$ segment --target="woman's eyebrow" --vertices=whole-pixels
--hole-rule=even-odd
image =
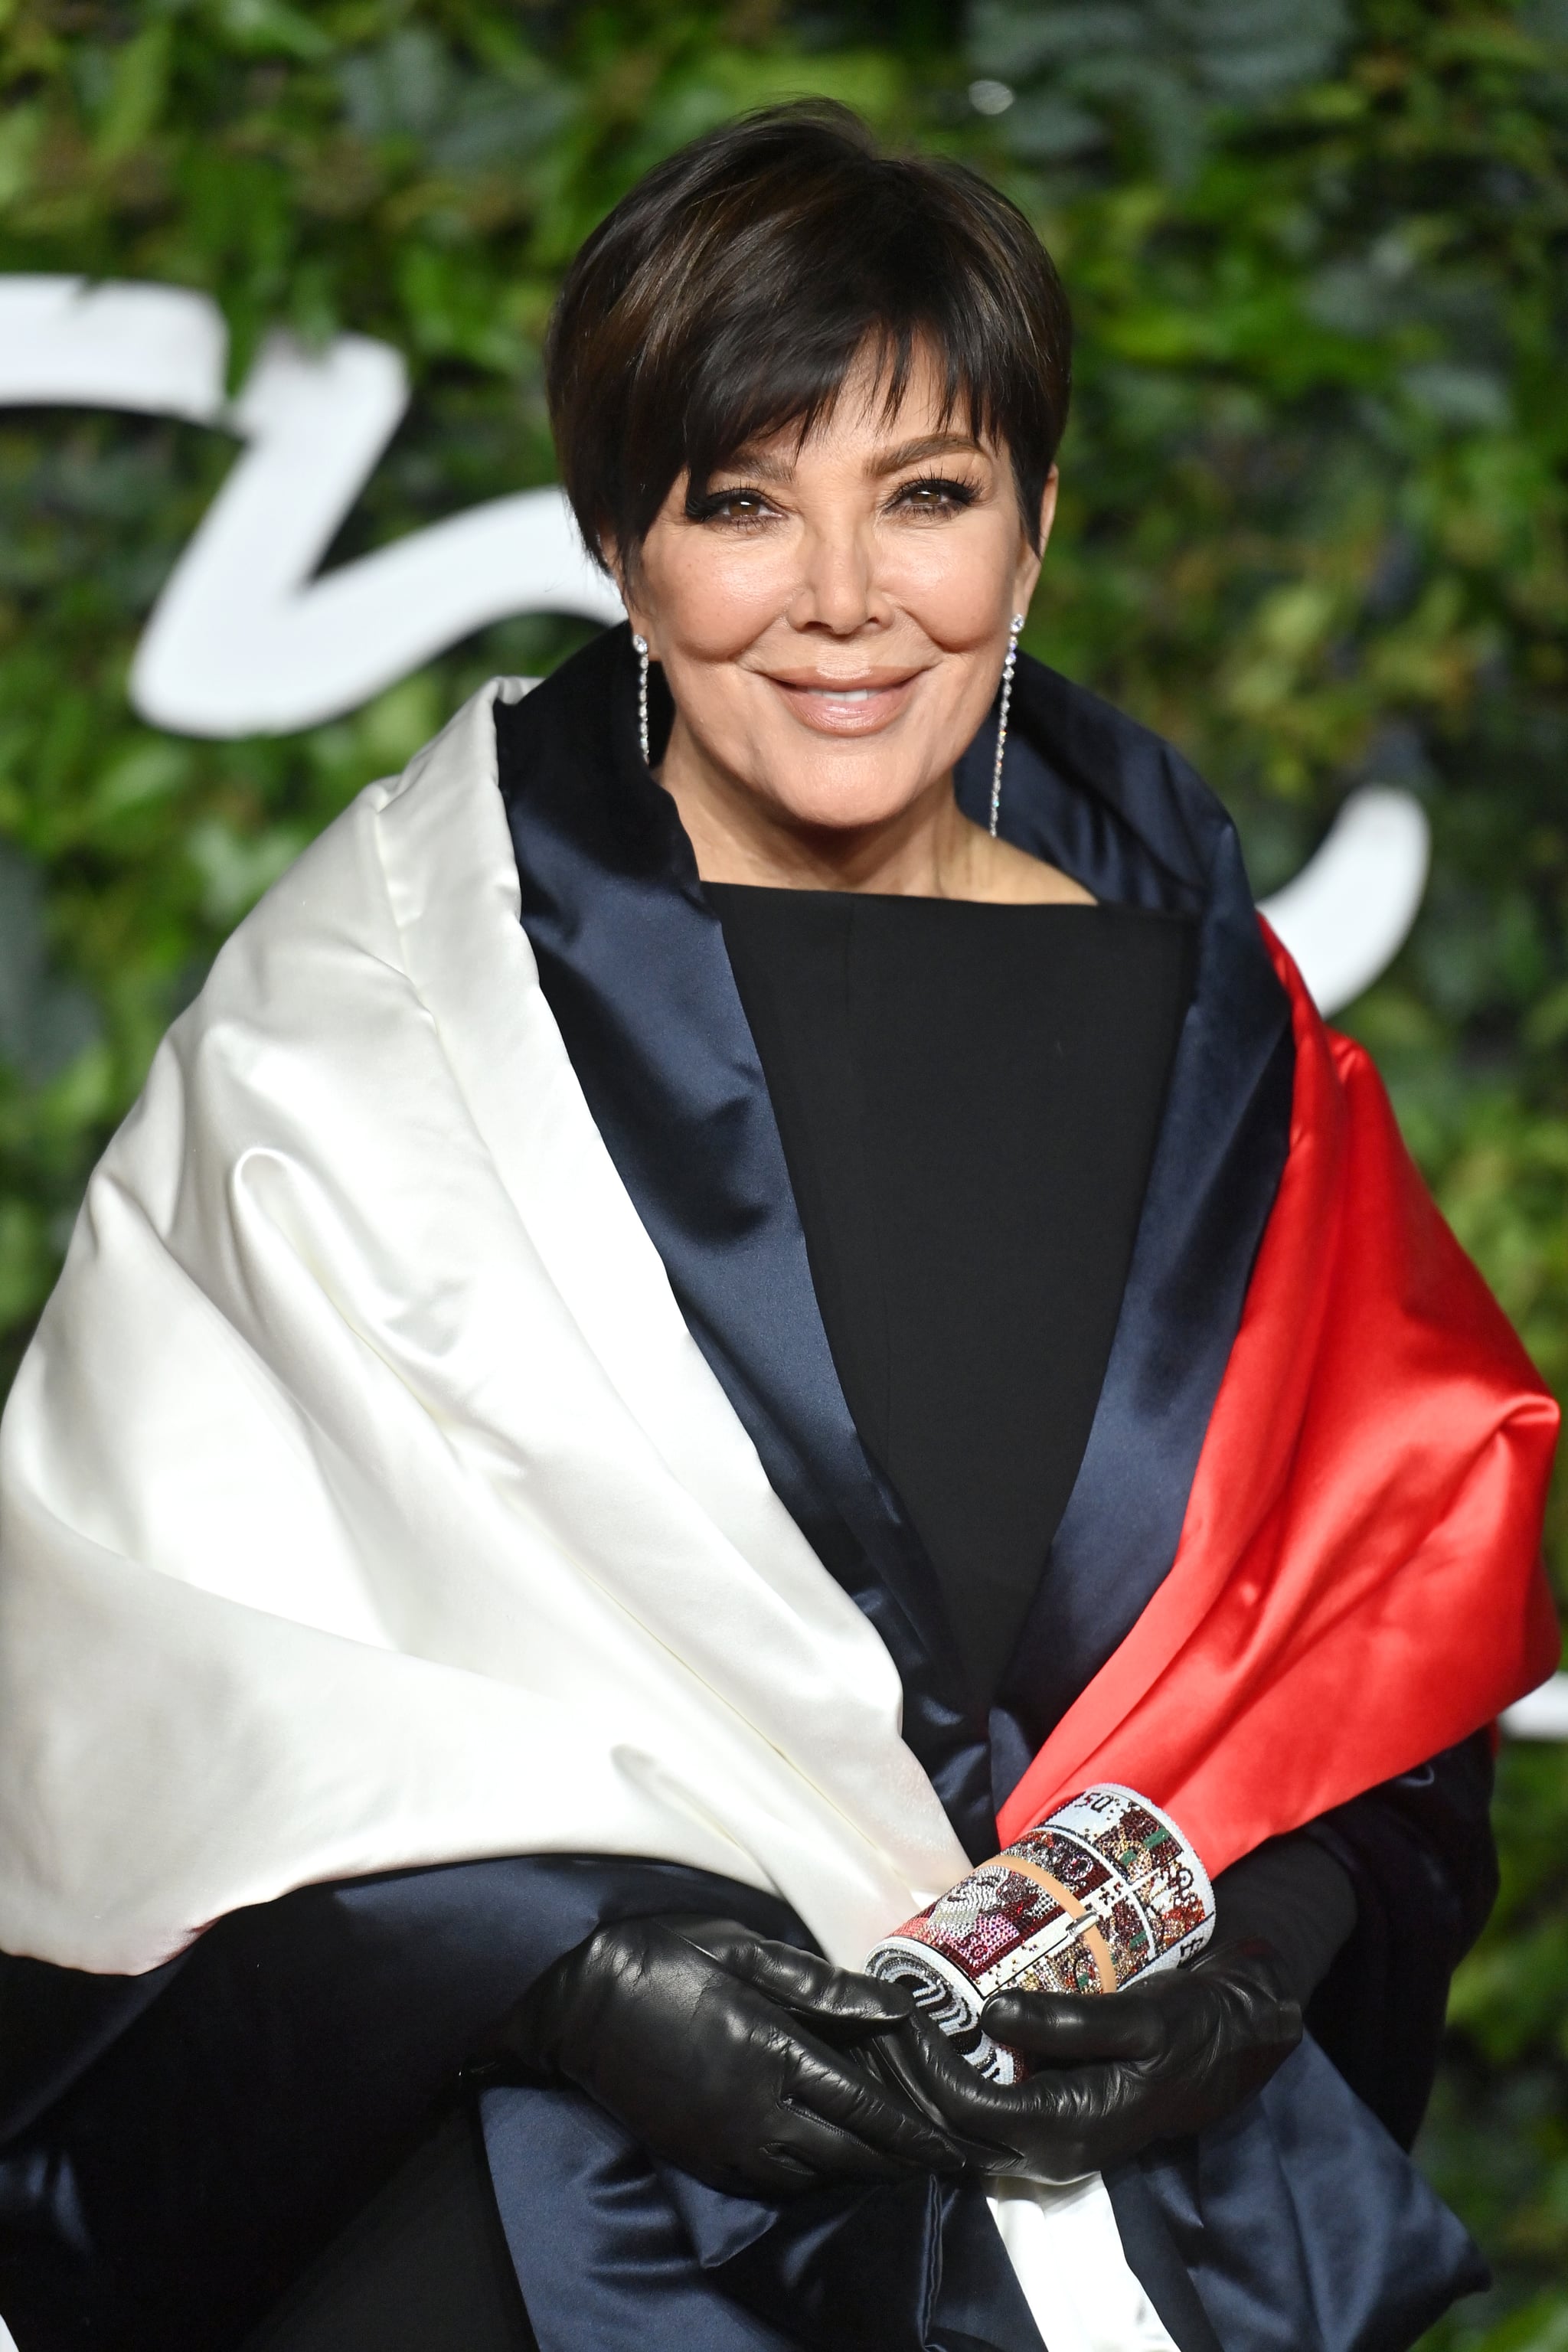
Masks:
[[[779,483],[786,482],[794,478],[795,467],[792,459],[749,448],[742,448],[723,463],[712,468],[710,478],[725,475]]]
[[[911,440],[868,457],[864,469],[868,479],[883,478],[909,465],[936,457],[959,454],[985,455],[982,446],[971,435],[939,433]],[[742,448],[721,467],[715,467],[710,478],[723,476],[783,484],[794,479],[796,468],[794,455],[786,456],[752,448]]]
[[[879,478],[896,472],[907,465],[934,457],[962,453],[984,456],[982,446],[972,436],[958,434],[935,434],[902,444],[890,450],[879,453],[868,460],[866,470],[870,477]]]

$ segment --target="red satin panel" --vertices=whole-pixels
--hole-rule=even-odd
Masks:
[[[1542,1517],[1560,1414],[1505,1318],[1436,1211],[1405,1152],[1381,1081],[1363,1050],[1324,1027],[1288,954],[1264,929],[1292,1003],[1297,1060],[1289,1157],[1200,1457],[1174,1565],[1131,1633],[1057,1727],[1002,1811],[1004,1843],[1089,1783],[1119,1780],[1144,1792],[1174,1814],[1212,1871],[1466,1737],[1547,1676],[1559,1658],[1559,1633],[1540,1559]]]

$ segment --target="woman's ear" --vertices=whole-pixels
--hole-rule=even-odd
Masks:
[[[1047,477],[1041,499],[1039,540],[1039,552],[1042,559],[1049,541],[1056,513],[1059,483],[1059,469],[1054,463]]]
[[[607,535],[601,539],[600,547],[604,562],[616,588],[633,631],[646,638],[649,637],[649,621],[638,597],[634,579],[623,559],[618,544]]]
[[[1047,478],[1041,499],[1039,545],[1037,551],[1022,539],[1015,585],[1014,610],[1026,613],[1037,580],[1055,517],[1059,477],[1058,468],[1053,465]]]

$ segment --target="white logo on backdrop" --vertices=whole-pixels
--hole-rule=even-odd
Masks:
[[[612,623],[622,610],[613,589],[586,559],[562,492],[539,488],[489,501],[323,575],[315,569],[390,440],[408,402],[406,367],[395,348],[349,334],[315,354],[279,336],[266,344],[237,400],[225,396],[226,326],[210,299],[184,289],[37,275],[0,276],[0,404],[90,406],[179,417],[237,436],[243,450],[160,595],[132,663],[130,696],[144,719],[176,733],[219,739],[305,729],[352,709],[473,631],[512,614],[561,612]],[[1387,968],[1408,934],[1426,890],[1430,838],[1421,804],[1404,790],[1373,784],[1347,797],[1323,845],[1298,876],[1263,906],[1326,1013],[1348,1003]],[[1523,1737],[1568,1738],[1568,1675],[1560,1675],[1508,1714],[1508,1728]]]
[[[346,334],[315,355],[279,337],[269,341],[233,404],[224,394],[226,331],[216,305],[194,291],[148,285],[87,285],[67,277],[0,277],[0,403],[88,405],[182,417],[237,435],[244,448],[161,594],[135,657],[130,688],[137,710],[153,723],[182,733],[216,738],[292,731],[350,710],[470,632],[513,614],[555,612],[614,621],[622,609],[613,589],[587,561],[561,492],[546,488],[495,499],[321,577],[315,569],[392,436],[408,402],[403,358],[388,344]]]

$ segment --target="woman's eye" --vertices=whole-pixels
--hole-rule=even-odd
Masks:
[[[710,494],[697,503],[692,519],[703,521],[715,520],[723,523],[752,523],[763,520],[771,510],[763,494],[752,489],[738,488]]]
[[[972,486],[957,480],[929,478],[906,484],[892,501],[896,508],[913,514],[942,517],[957,513],[973,504],[976,494]]]

